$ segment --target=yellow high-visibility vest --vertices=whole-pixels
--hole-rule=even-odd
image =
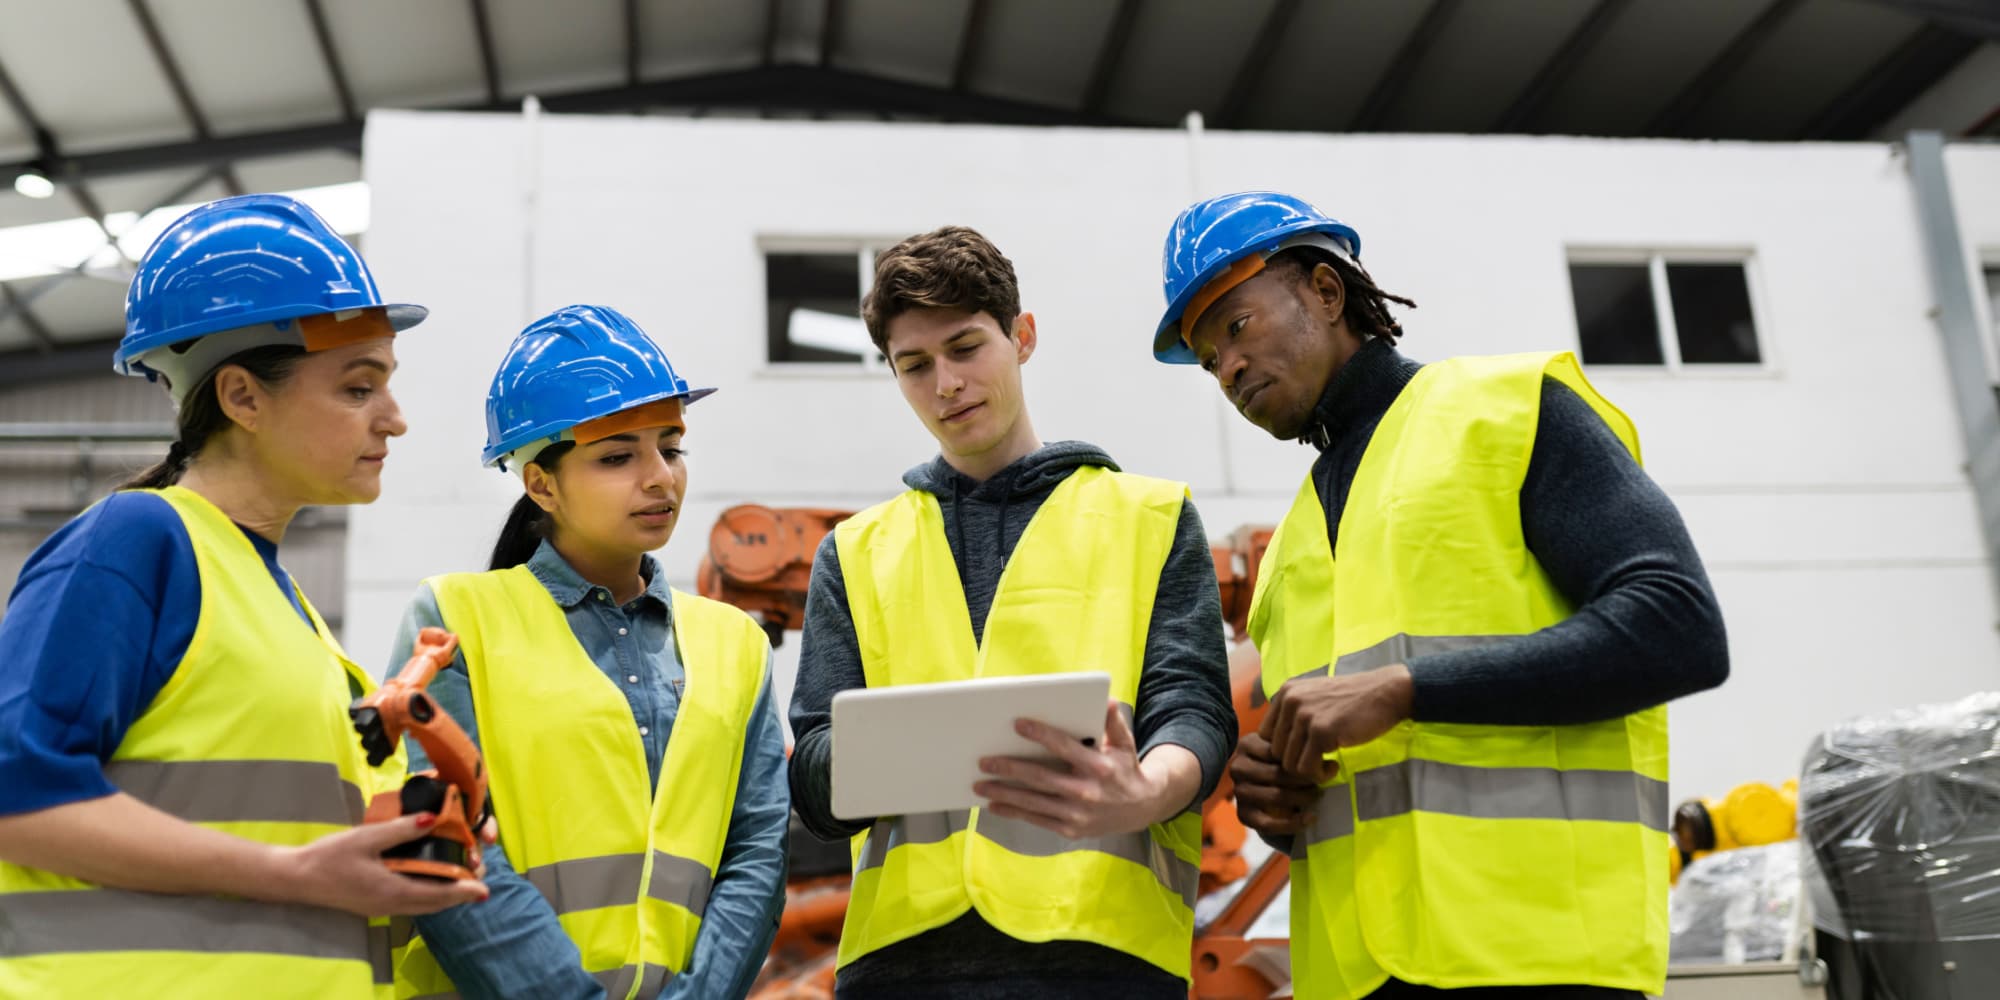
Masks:
[[[180,516],[192,544],[201,586],[199,621],[175,672],[125,734],[104,773],[124,792],[179,819],[262,843],[296,847],[359,823],[368,795],[401,785],[403,760],[400,754],[371,771],[347,715],[352,685],[371,691],[373,678],[347,657],[301,592],[297,595],[313,624],[307,628],[243,531],[203,496],[178,486],[156,491]],[[161,997],[372,997],[389,984],[388,926],[331,909],[209,896],[169,895],[113,889],[43,870],[0,861],[0,997],[98,997],[141,991]]]
[[[1496,985],[1583,984],[1660,993],[1667,959],[1668,741],[1664,705],[1619,718],[1564,726],[1506,726],[1404,722],[1376,741],[1336,752],[1339,773],[1324,789],[1314,826],[1296,840],[1292,873],[1292,971],[1298,996],[1342,1000],[1367,995],[1390,977],[1444,989]],[[1292,677],[1367,672],[1429,653],[1508,640],[1560,622],[1574,611],[1525,545],[1518,497],[1535,440],[1544,376],[1556,378],[1584,398],[1637,459],[1638,439],[1631,422],[1588,384],[1571,354],[1455,358],[1423,367],[1402,392],[1374,432],[1350,489],[1333,548],[1310,475],[1272,539],[1255,588],[1249,626],[1262,658],[1267,695]]]
[[[676,591],[672,596],[674,636],[687,677],[656,787],[651,784],[643,745],[626,698],[582,650],[560,607],[526,566],[493,572],[443,575],[427,581],[446,627],[457,633],[464,653],[502,845],[512,866],[547,898],[590,972],[612,998],[653,997],[692,957],[701,920],[729,829],[749,721],[765,679],[770,645],[759,624],[735,607]],[[397,992],[405,997],[451,994],[455,989],[422,938],[398,921]]]
[[[1112,696],[1129,709],[1134,706],[1158,581],[1175,535],[1186,486],[1087,466],[1067,477],[1036,512],[1007,561],[978,644],[935,496],[915,489],[846,520],[835,528],[836,544],[868,687],[1098,669],[1110,674]],[[1192,908],[1199,876],[1200,818],[1194,811],[1136,833],[1073,841],[1027,823],[970,810],[879,819],[853,842],[856,871],[837,958],[841,967],[870,952],[945,924],[974,908],[994,928],[1023,941],[1090,941],[1138,957],[1186,979],[1190,976]]]

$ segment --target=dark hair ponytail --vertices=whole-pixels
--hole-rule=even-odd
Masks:
[[[231,421],[220,405],[215,386],[215,376],[223,366],[235,365],[243,368],[254,378],[267,386],[276,387],[290,378],[296,365],[307,353],[303,348],[290,345],[270,345],[240,352],[224,360],[209,371],[181,405],[177,417],[177,436],[162,461],[142,471],[121,485],[119,489],[159,489],[176,483],[189,463],[214,436],[227,428]],[[190,341],[176,347],[191,347],[194,342]]]
[[[509,569],[523,564],[531,558],[543,540],[549,537],[554,523],[530,496],[523,494],[512,507],[493,549],[489,562],[489,570]],[[565,441],[547,446],[530,462],[553,474],[563,455],[574,448],[574,443]]]

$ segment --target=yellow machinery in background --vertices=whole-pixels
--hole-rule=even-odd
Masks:
[[[1776,787],[1764,782],[1750,782],[1737,786],[1719,800],[1707,798],[1689,800],[1678,807],[1673,817],[1670,866],[1673,880],[1677,883],[1682,867],[1712,853],[1794,839],[1797,834],[1797,779],[1788,779]]]

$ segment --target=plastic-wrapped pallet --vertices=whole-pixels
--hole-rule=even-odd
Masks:
[[[1955,702],[1851,720],[1823,734],[1808,751],[1802,770],[1799,796],[1803,875],[1813,904],[1821,954],[1830,966],[1829,996],[1835,1000],[1987,1000],[2000,996],[2000,693],[1980,693]]]
[[[1797,841],[1717,852],[1692,863],[1672,891],[1670,904],[1671,960],[1677,964],[1710,964],[1776,960],[1784,956],[1788,939],[1796,932],[1800,885]]]

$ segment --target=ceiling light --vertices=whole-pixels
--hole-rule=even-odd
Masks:
[[[38,171],[28,170],[21,173],[14,179],[13,186],[18,193],[29,198],[44,199],[51,197],[55,192],[55,185],[50,179]]]

